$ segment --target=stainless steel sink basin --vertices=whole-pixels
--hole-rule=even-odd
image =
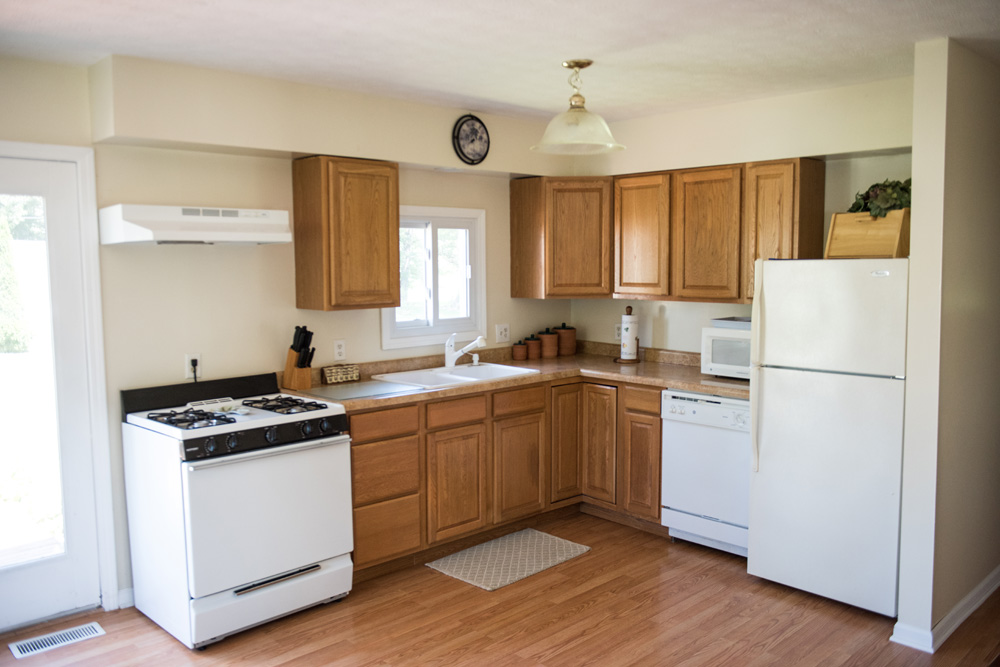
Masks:
[[[401,372],[373,375],[372,379],[417,386],[427,389],[434,389],[532,374],[537,374],[539,370],[514,367],[500,364],[487,364],[474,365],[469,364]]]

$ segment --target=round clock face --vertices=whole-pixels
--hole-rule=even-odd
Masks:
[[[479,164],[485,159],[489,151],[490,139],[486,126],[480,119],[472,115],[465,115],[458,119],[453,130],[453,146],[459,158],[464,162],[471,165]]]

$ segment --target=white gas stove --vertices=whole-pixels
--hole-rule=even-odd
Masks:
[[[312,605],[343,598],[351,590],[353,569],[350,554],[353,548],[350,448],[345,409],[338,404],[280,394],[274,374],[123,391],[123,445],[135,602],[138,609],[190,648],[198,648],[234,633]]]

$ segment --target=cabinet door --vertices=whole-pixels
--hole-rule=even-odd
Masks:
[[[617,388],[592,384],[583,384],[583,424],[580,435],[582,454],[582,490],[584,495],[612,503],[616,502],[616,456]]]
[[[740,270],[741,166],[674,172],[672,180],[671,230],[672,290],[674,296],[694,299],[735,300],[740,297]]]
[[[581,452],[580,439],[583,410],[583,401],[582,384],[569,384],[551,388],[551,501],[556,502],[582,494],[581,475]]]
[[[399,241],[398,166],[394,163],[317,156],[293,161],[294,220],[293,225],[296,274],[296,306],[303,309],[330,310],[399,306]]]
[[[400,305],[399,280],[399,231],[398,166],[391,163],[337,160],[329,173],[328,189],[336,195],[330,207],[330,236],[332,264],[329,268],[331,284],[331,306],[336,308],[355,307],[396,307]]]
[[[546,296],[561,297],[586,296],[606,296],[612,293],[612,281],[611,178],[545,180],[546,227],[545,260]]]
[[[669,174],[651,174],[616,178],[614,184],[615,294],[654,297],[666,297],[669,293]]]
[[[625,511],[638,516],[655,520],[659,520],[661,421],[658,416],[634,413],[625,411],[618,444],[623,468],[622,481],[621,506]]]
[[[421,514],[421,495],[414,494],[354,509],[354,564],[356,568],[388,560],[417,551],[422,547]]]
[[[820,160],[796,159],[747,164],[744,193],[744,215],[745,249],[743,290],[747,298],[753,298],[754,274],[754,261],[759,258],[802,259],[822,257],[825,164]]]
[[[545,413],[537,413],[498,420],[493,423],[494,473],[494,508],[495,522],[499,523],[543,511],[546,505],[547,490],[545,456]]]
[[[427,434],[427,462],[428,542],[436,543],[482,528],[488,524],[488,463],[486,429],[484,423]]]

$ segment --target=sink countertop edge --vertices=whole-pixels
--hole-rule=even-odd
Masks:
[[[658,389],[668,388],[745,399],[749,397],[749,382],[703,375],[698,367],[644,361],[634,365],[617,364],[609,357],[586,354],[527,361],[509,361],[502,365],[539,370],[539,374],[522,375],[494,380],[484,380],[456,386],[433,389],[414,387],[412,392],[398,393],[387,396],[374,396],[336,401],[342,404],[349,413],[378,408],[386,408],[489,391],[493,391],[576,377],[593,380],[603,380],[647,386]],[[310,390],[302,390],[296,393],[311,396]]]

